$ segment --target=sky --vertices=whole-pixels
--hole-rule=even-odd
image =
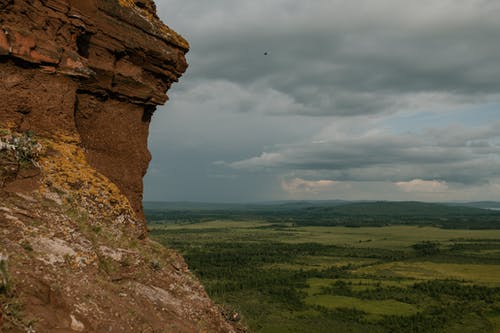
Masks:
[[[190,43],[188,72],[169,91],[170,101],[156,112],[152,122],[149,145],[153,159],[145,179],[145,201],[255,202],[277,200],[392,200],[457,201],[500,200],[500,44],[497,39],[500,28],[500,2],[496,0],[299,0],[261,0],[243,1],[221,0],[156,0],[159,14],[166,24],[184,36]]]

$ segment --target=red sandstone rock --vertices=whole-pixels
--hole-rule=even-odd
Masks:
[[[150,157],[146,147],[150,115],[155,106],[167,102],[166,90],[180,77],[187,67],[184,55],[190,47],[185,40],[162,23],[156,15],[154,2],[145,0],[138,1],[124,0],[53,0],[13,1],[1,0],[0,5],[0,56],[7,61],[0,62],[0,70],[2,77],[0,97],[4,102],[0,107],[0,119],[14,121],[17,128],[27,129],[40,135],[53,135],[54,124],[66,135],[79,134],[92,164],[102,173],[113,180],[128,197],[139,216],[142,216],[142,178],[146,171]],[[38,94],[59,95],[62,91],[66,97],[39,98],[34,105],[30,105],[31,113],[25,116],[12,115],[13,107],[24,103],[32,104],[30,97]],[[15,88],[4,83],[14,80],[9,73],[17,78],[18,72],[14,69],[19,65],[32,68],[21,75],[26,80],[36,80],[37,85],[30,87],[30,94],[25,91],[27,83],[23,83]],[[96,99],[99,110],[112,109],[119,104],[121,115],[103,116],[88,107],[85,101]],[[133,137],[133,143],[113,138],[110,133],[118,133],[127,137]],[[109,125],[98,121],[112,121],[113,132],[102,130]],[[57,88],[61,82],[68,82],[67,89]]]
[[[0,30],[0,55],[5,55],[9,54],[9,44],[7,40],[7,38],[3,30]]]

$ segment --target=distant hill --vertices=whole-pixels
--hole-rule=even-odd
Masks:
[[[490,201],[480,201],[478,202],[456,203],[449,203],[449,205],[456,206],[472,207],[485,209],[496,210],[500,210],[500,202]]]
[[[152,223],[193,223],[216,220],[264,220],[274,224],[291,223],[296,225],[323,226],[347,226],[352,227],[398,225],[408,225],[435,226],[444,228],[475,229],[500,229],[500,210],[486,209],[475,207],[478,203],[460,205],[453,203],[400,202],[380,201],[349,202],[338,201],[288,201],[246,204],[232,204],[173,202],[169,203],[153,202],[145,202],[144,207],[148,221]],[[479,206],[491,208],[491,203],[483,203]]]
[[[161,202],[145,201],[143,204],[145,210],[196,211],[295,211],[293,212],[301,211],[305,213],[314,211],[319,212],[329,212],[338,215],[345,215],[354,216],[363,215],[386,216],[410,216],[414,215],[425,216],[466,215],[488,214],[492,213],[487,209],[500,209],[500,202],[494,202],[448,203],[431,203],[412,201],[351,201],[335,200],[305,201],[276,201],[256,203],[216,203],[194,202]]]
[[[354,216],[366,215],[377,216],[430,216],[434,217],[443,216],[466,216],[496,214],[490,211],[472,206],[454,206],[437,203],[411,202],[393,202],[381,201],[377,202],[351,203],[333,207],[318,207],[317,209],[334,213],[339,215]],[[308,210],[313,210],[317,208],[312,208]]]
[[[216,203],[192,202],[168,202],[146,201],[142,203],[145,210],[202,210],[226,210],[243,209],[247,206],[244,204]]]
[[[235,211],[251,210],[249,211],[262,210],[279,210],[300,209],[310,207],[326,207],[343,205],[352,202],[341,200],[327,200],[309,201],[306,200],[302,201],[274,201],[250,203],[220,203],[198,202],[181,201],[177,202],[145,201],[143,203],[144,210],[174,210],[213,211],[219,211],[224,210]]]

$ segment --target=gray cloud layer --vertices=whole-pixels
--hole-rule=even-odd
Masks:
[[[336,138],[311,143],[282,145],[277,147],[271,152],[264,153],[259,156],[231,163],[230,166],[237,169],[256,170],[260,171],[264,169],[299,170],[307,176],[315,175],[321,179],[334,179],[338,181],[384,181],[393,182],[410,181],[415,179],[443,181],[462,184],[483,183],[500,176],[500,146],[496,140],[500,138],[500,123],[479,129],[455,128],[447,128],[430,130],[422,134],[414,134],[392,135],[384,133],[370,133],[360,136],[343,135]],[[337,127],[337,133],[342,133],[342,129]]]
[[[499,100],[500,46],[498,42],[500,4],[496,1],[474,0],[409,1],[393,0],[368,1],[323,0],[307,2],[296,0],[280,0],[244,2],[220,1],[192,1],[187,5],[180,1],[167,1],[166,10],[179,11],[172,23],[182,32],[184,27],[193,46],[190,75],[208,80],[223,80],[235,83],[256,93],[252,96],[258,99],[261,90],[271,89],[286,96],[296,107],[283,110],[270,105],[267,111],[271,113],[321,115],[351,115],[424,108],[434,104],[471,103]]]

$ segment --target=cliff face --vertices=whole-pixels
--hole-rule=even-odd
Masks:
[[[142,209],[142,180],[150,160],[147,144],[149,123],[156,106],[167,102],[166,92],[188,67],[184,56],[189,47],[186,41],[159,20],[152,0],[0,0],[0,332],[230,332],[234,331],[207,296],[199,282],[192,276],[181,257],[147,239]]]
[[[0,118],[19,131],[31,131],[38,135],[51,137],[63,135],[78,139],[91,166],[114,182],[127,197],[136,213],[141,217],[142,179],[147,169],[150,157],[147,147],[148,128],[151,116],[157,105],[165,103],[167,98],[165,93],[186,69],[187,65],[184,55],[189,47],[184,39],[164,25],[156,16],[154,2],[147,0],[53,0],[19,1],[0,0],[0,54],[3,60],[0,64],[0,85],[2,101],[0,108]]]

